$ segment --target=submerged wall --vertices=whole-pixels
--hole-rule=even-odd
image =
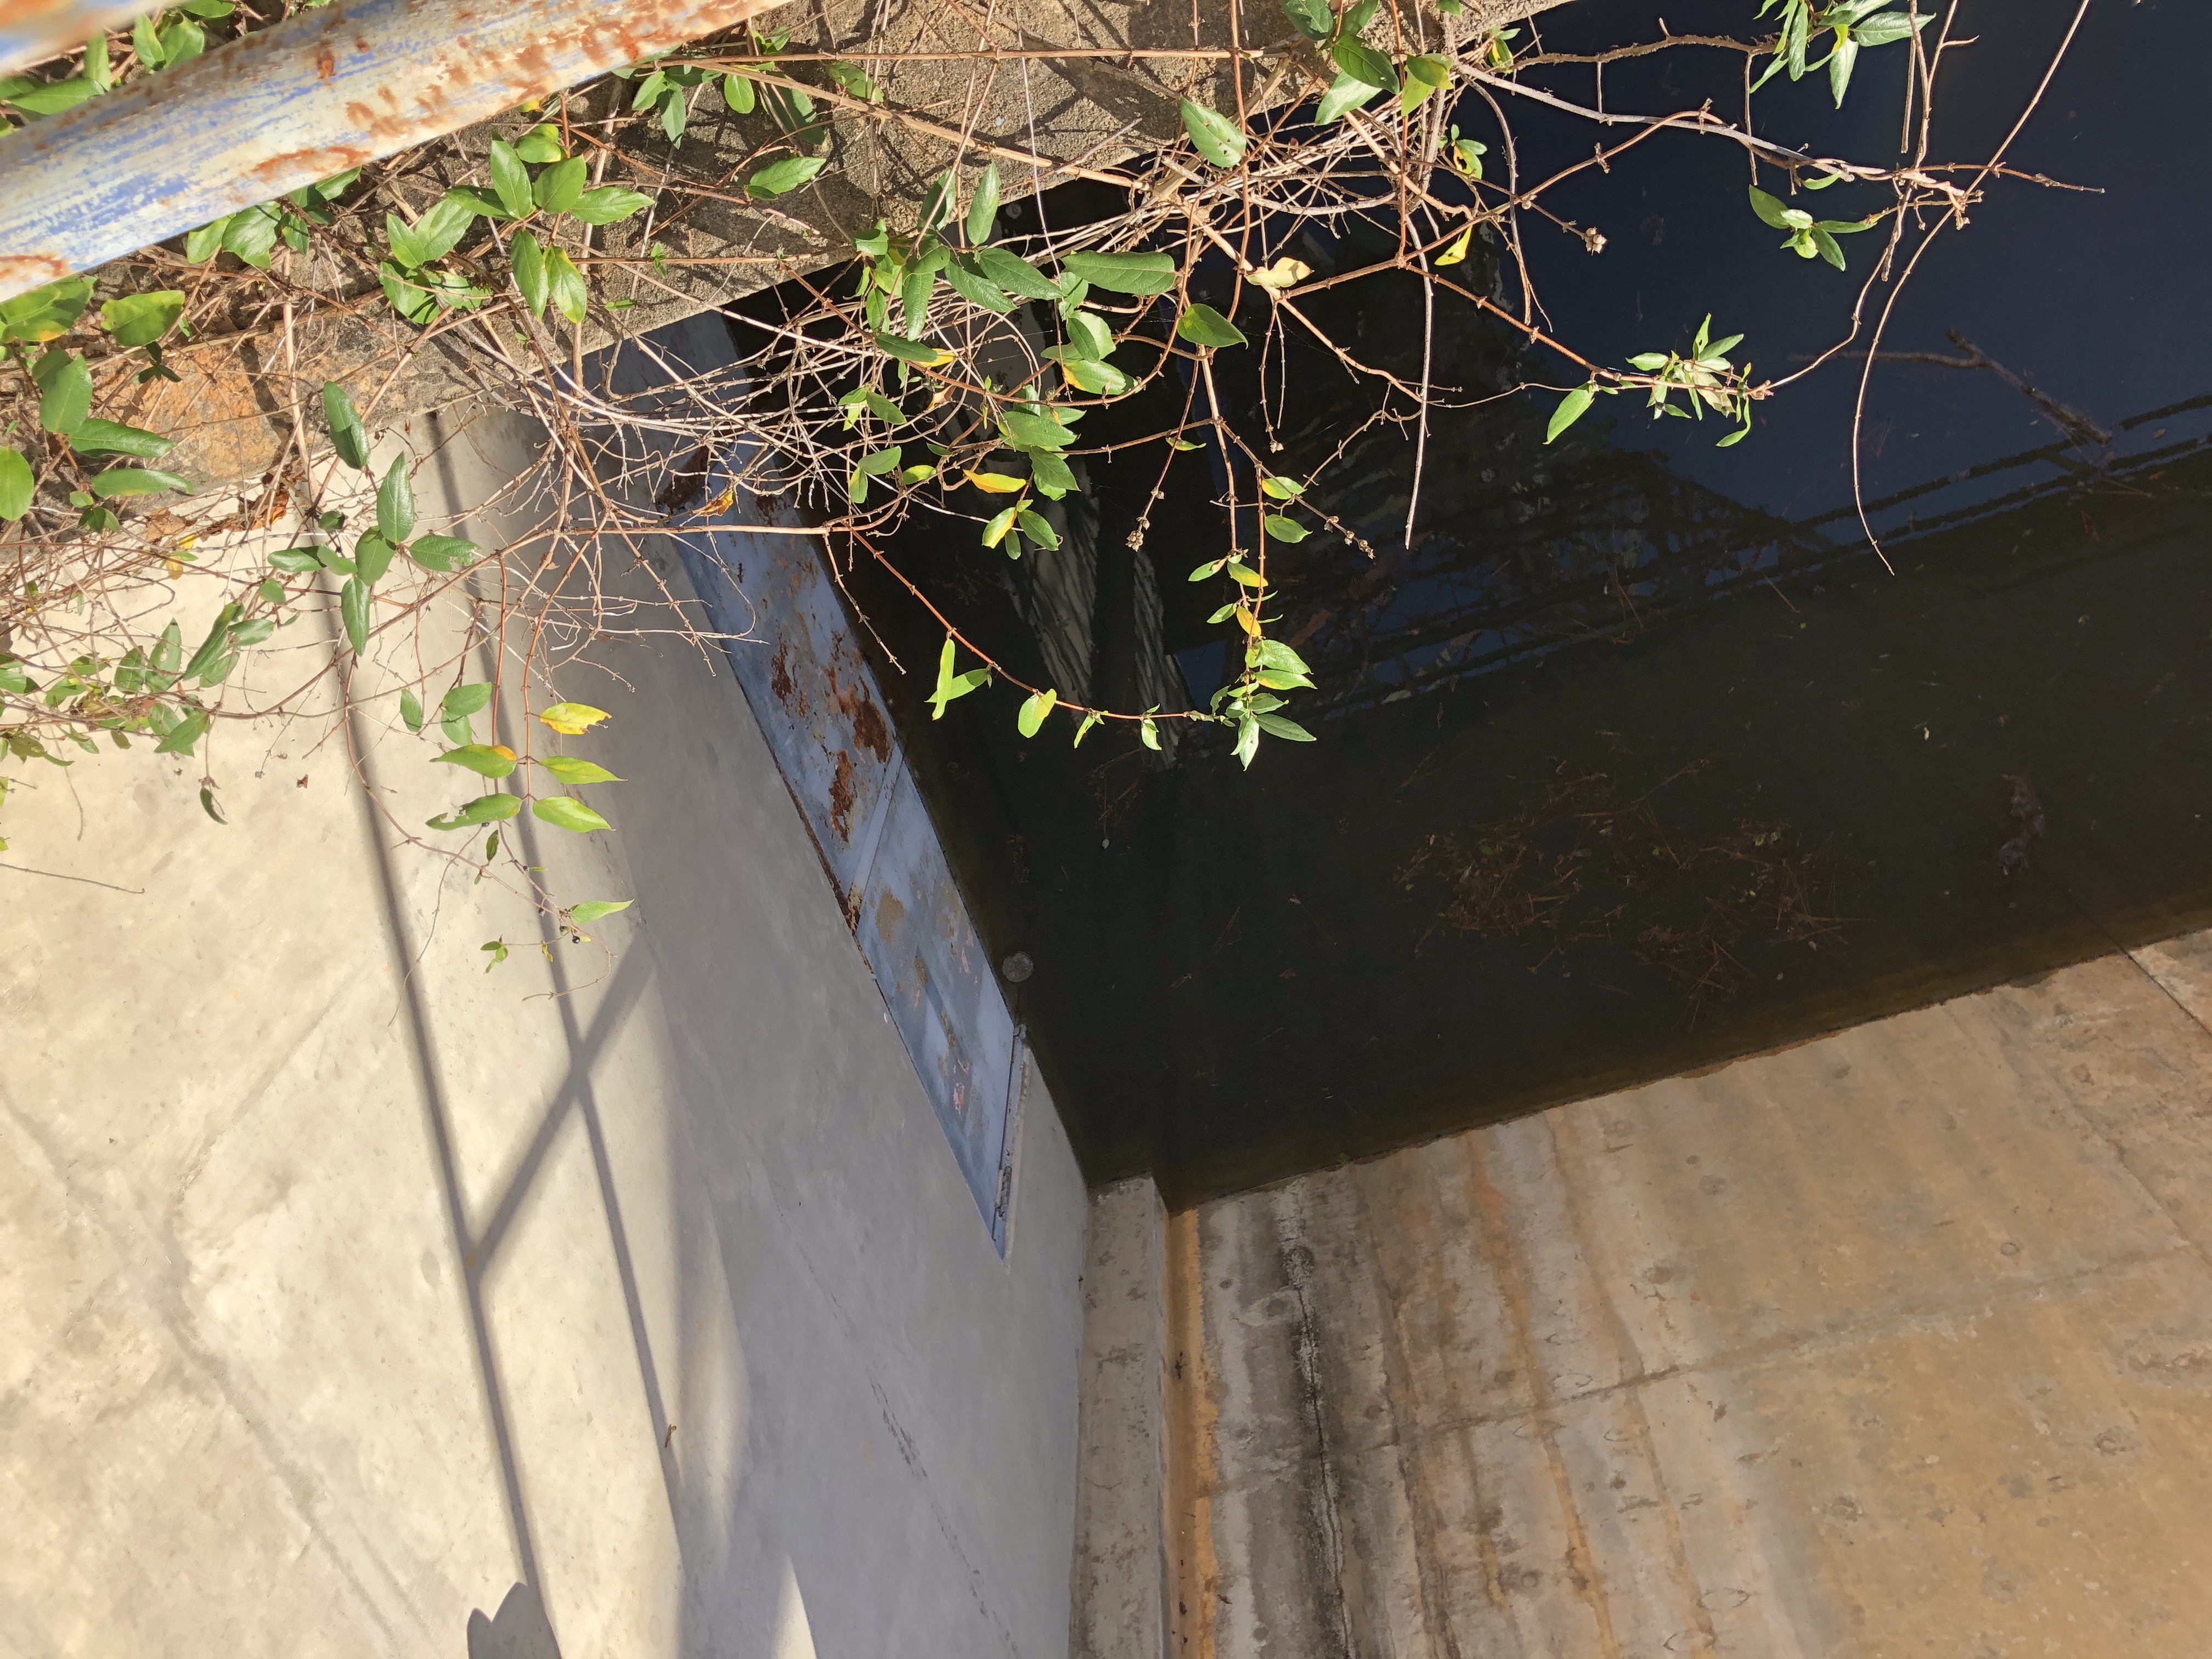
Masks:
[[[0,887],[0,1653],[316,1656],[1057,1655],[1066,1647],[1085,1194],[1055,1111],[1032,1078],[1021,1123],[1008,1258],[1001,1261],[728,665],[673,647],[612,653],[629,683],[580,673],[561,690],[613,712],[599,736],[568,743],[627,780],[593,793],[616,831],[586,839],[513,821],[562,899],[635,898],[586,945],[539,949],[538,921],[515,898],[398,839],[467,793],[396,720],[222,731],[226,828],[203,816],[186,767],[138,750],[35,776],[11,799]],[[411,428],[427,514],[477,502],[520,468],[523,429]],[[276,689],[331,648],[308,619],[245,670]],[[496,936],[515,948],[492,973],[477,945]],[[360,747],[373,798],[349,770],[347,740]]]

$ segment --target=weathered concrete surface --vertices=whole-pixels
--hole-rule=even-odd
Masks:
[[[2201,936],[2073,968],[1724,1068],[1571,1106],[1202,1207],[1189,1218],[1202,1341],[1175,1398],[1199,1441],[1177,1655],[1247,1656],[1642,1656],[1707,1652],[1789,1659],[1923,1654],[2200,1656],[2212,1617],[2212,1039],[2197,1017],[2212,1003],[2212,942]]]
[[[0,887],[0,1655],[438,1656],[767,1655],[1058,1656],[1067,1649],[1085,1194],[1062,1130],[1033,1081],[1018,1164],[1010,1261],[1000,1261],[758,732],[729,677],[677,647],[614,653],[629,683],[572,672],[560,690],[613,711],[596,736],[564,744],[628,780],[588,791],[617,828],[585,839],[518,818],[508,824],[562,898],[635,898],[588,945],[551,947],[518,901],[396,838],[476,790],[385,714],[353,730],[388,821],[373,820],[338,738],[314,725],[218,733],[228,829],[203,817],[185,769],[140,749],[33,776],[10,799]],[[527,434],[491,422],[455,437],[418,476],[426,519],[515,473]],[[267,688],[289,684],[329,638],[303,621],[240,670]],[[489,975],[477,942],[503,934],[514,957]]]
[[[1160,1659],[1165,1638],[1171,1583],[1165,1547],[1170,1449],[1166,1395],[1171,1358],[1167,1288],[1167,1218],[1157,1188],[1147,1176],[1107,1187],[1092,1196],[1087,1247],[1071,1651],[1074,1659]]]

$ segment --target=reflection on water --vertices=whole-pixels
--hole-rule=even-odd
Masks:
[[[1225,413],[1346,528],[1273,554],[1292,637],[1319,682],[1302,709],[1321,742],[1269,744],[1247,776],[1206,729],[1164,757],[1102,732],[1081,750],[1018,737],[1007,707],[975,696],[931,726],[915,680],[893,678],[934,811],[995,952],[1032,956],[1022,1012],[1093,1178],[1150,1167],[1182,1200],[1802,1037],[2180,928],[2212,912],[2212,340],[2185,290],[2135,271],[2100,273],[2142,298],[2119,331],[2048,338],[2082,298],[1990,287],[1987,263],[2080,273],[2083,250],[2047,255],[2049,224],[2112,211],[2112,199],[2065,197],[2038,217],[1988,207],[1959,279],[1939,261],[1886,342],[1863,433],[1875,554],[1849,494],[1851,363],[1763,414],[1750,443],[1716,454],[1713,424],[1648,423],[1621,398],[1548,447],[1519,337],[1471,313],[1440,313],[1427,347],[1440,386],[1417,489],[1410,432],[1382,423],[1344,441],[1378,405],[1317,346],[1291,337],[1280,354],[1297,396],[1264,404],[1249,352],[1215,360]],[[1218,596],[1183,577],[1230,542],[1218,456],[1182,455],[1160,480],[1158,453],[1091,459],[1079,532],[1018,567],[927,525],[898,550],[908,573],[1008,650],[1014,670],[1132,708],[1208,694],[1222,671]],[[1666,231],[1572,270],[1547,302],[1646,349],[1698,318],[1673,289],[1713,268],[1704,161],[1653,143],[1611,183]],[[2212,56],[2212,12],[2148,3],[2092,23],[2082,62],[2130,66],[2130,93],[2062,78],[2061,106],[2101,97],[2106,131],[2063,158],[2148,200],[2133,159],[2160,142],[2201,152],[2172,64]],[[1313,295],[1309,311],[1371,363],[1418,366],[1419,289],[1397,276]],[[933,659],[933,626],[860,567],[854,589],[902,661]],[[1769,353],[1826,343],[1789,332],[1804,304],[1736,282]],[[1581,48],[1636,7],[1595,0],[1546,20],[1553,46]],[[1325,273],[1378,233],[1352,223],[1308,235],[1301,257]],[[1085,426],[1094,442],[1160,430],[1164,410],[1139,398]],[[1494,247],[1468,263],[1477,285],[1501,282]],[[1668,325],[1631,335],[1628,313],[1648,305]],[[1969,112],[2002,127],[2010,94]],[[2136,43],[2117,60],[2100,27]],[[2006,14],[2039,27],[2043,0]]]

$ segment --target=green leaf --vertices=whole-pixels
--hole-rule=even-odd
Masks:
[[[20,452],[11,447],[0,447],[0,520],[14,522],[21,520],[28,508],[34,494],[35,477],[30,465]]]
[[[1765,222],[1776,228],[1788,229],[1790,225],[1785,215],[1787,211],[1785,204],[1772,195],[1753,185],[1748,191],[1750,204],[1755,214]]]
[[[1066,348],[1051,348],[1045,355],[1059,362],[1064,378],[1082,391],[1098,395],[1118,396],[1134,390],[1140,383],[1137,379],[1110,364],[1091,360]]]
[[[893,446],[866,455],[858,463],[857,471],[870,476],[879,476],[896,470],[902,461],[902,448],[898,446]]]
[[[522,797],[512,794],[495,793],[476,798],[454,812],[427,820],[429,828],[441,831],[476,827],[511,818],[520,813],[523,805]]]
[[[271,261],[272,252],[282,222],[273,207],[263,204],[233,214],[227,221],[222,239],[222,247],[254,268],[267,269]]]
[[[533,317],[542,317],[550,293],[543,253],[535,235],[526,229],[516,232],[510,241],[510,263],[517,289]]]
[[[580,800],[563,795],[539,799],[532,803],[532,814],[541,820],[559,828],[580,834],[612,829],[611,825],[597,811]]]
[[[933,231],[951,222],[957,210],[957,174],[949,168],[933,180],[924,197],[917,222],[917,231],[924,233]]]
[[[397,550],[392,542],[375,531],[363,533],[356,543],[353,558],[354,572],[364,582],[373,585],[387,570]]]
[[[1833,46],[1828,62],[1830,83],[1835,107],[1841,108],[1860,48],[1860,42],[1852,35],[1847,34]]]
[[[343,463],[357,470],[367,471],[369,463],[369,447],[361,417],[348,392],[336,382],[325,381],[322,389],[323,404],[334,450]]]
[[[54,114],[89,100],[101,90],[89,79],[83,76],[73,76],[59,82],[37,85],[12,94],[3,100],[20,109],[35,115]]]
[[[155,753],[190,756],[210,726],[210,717],[205,711],[196,708],[191,710],[156,745]]]
[[[1047,416],[1010,409],[1003,412],[999,419],[1001,431],[1012,446],[1019,449],[1059,449],[1074,441],[1074,433]]]
[[[504,745],[471,744],[445,751],[434,757],[437,763],[458,765],[485,777],[496,780],[507,776],[514,770],[517,762],[513,751]]]
[[[459,538],[432,534],[416,537],[406,545],[409,555],[421,568],[437,573],[446,573],[466,568],[479,550],[477,544]]]
[[[589,224],[598,225],[613,222],[632,216],[651,205],[652,198],[631,188],[605,185],[583,192],[571,210],[575,216]]]
[[[1546,444],[1554,441],[1588,410],[1595,395],[1594,386],[1587,385],[1570,391],[1553,414],[1547,427]]]
[[[1294,498],[1304,492],[1305,485],[1303,481],[1285,476],[1262,477],[1258,483],[1262,494],[1272,499],[1287,501]]]
[[[1246,337],[1217,310],[1203,303],[1193,302],[1187,306],[1176,323],[1177,336],[1195,344],[1211,348],[1228,348],[1248,344]]]
[[[813,179],[826,164],[826,158],[819,156],[788,156],[750,174],[745,181],[746,194],[755,199],[773,199],[800,187]]]
[[[1000,179],[997,164],[994,161],[987,167],[975,188],[964,223],[966,240],[971,247],[980,247],[990,241],[1000,199]]]
[[[873,336],[878,346],[889,355],[905,362],[925,368],[938,367],[952,361],[952,354],[949,351],[878,331]]]
[[[1656,372],[1665,368],[1670,360],[1665,353],[1643,353],[1629,359],[1630,366],[1645,373]]]
[[[402,720],[410,732],[420,732],[425,722],[424,712],[419,699],[412,690],[402,688],[399,698],[399,705]]]
[[[1162,747],[1155,720],[1148,716],[1140,720],[1139,730],[1139,738],[1145,747],[1156,752],[1160,751]]]
[[[1228,562],[1224,557],[1203,563],[1193,569],[1186,580],[1194,582],[1207,580],[1219,573]]]
[[[396,545],[405,541],[413,532],[416,518],[416,507],[407,457],[404,453],[395,456],[376,492],[377,532],[388,542]]]
[[[559,161],[542,172],[533,183],[533,198],[539,208],[550,215],[564,212],[574,207],[584,191],[587,176],[587,163],[582,156]]]
[[[1845,257],[1839,245],[1830,232],[1816,225],[1807,233],[1823,258],[1839,271],[1846,269]]]
[[[561,248],[552,247],[544,251],[544,267],[548,295],[554,308],[574,325],[581,325],[587,311],[588,292],[581,273]]]
[[[33,371],[35,382],[40,389],[40,421],[45,430],[66,435],[74,432],[87,416],[94,392],[90,370],[78,356],[55,349],[43,355]]]
[[[1857,46],[1871,47],[1889,44],[1909,36],[1917,29],[1927,27],[1933,20],[1933,13],[1913,18],[1902,12],[1891,11],[1868,17],[1852,27],[1851,39]]]
[[[178,290],[156,290],[130,295],[104,302],[100,309],[101,320],[118,345],[127,348],[148,345],[160,340],[182,315],[185,296]]]
[[[1060,297],[1061,289],[1029,261],[1006,249],[981,246],[971,255],[976,270],[994,285],[1010,294],[1032,300],[1054,301]]]
[[[412,228],[412,240],[420,257],[413,262],[419,265],[441,258],[457,246],[471,228],[480,210],[475,200],[455,191],[450,191],[422,215]]]
[[[991,672],[986,667],[956,675],[953,672],[956,649],[954,639],[948,633],[940,657],[939,675],[935,689],[928,700],[932,707],[932,720],[939,720],[951,702],[988,683]]]
[[[879,94],[874,82],[859,64],[842,62],[832,62],[824,66],[831,80],[849,96],[866,101],[877,101]]]
[[[213,665],[225,654],[238,608],[234,605],[226,605],[219,613],[217,619],[183,670],[184,678],[205,678]]]
[[[722,76],[722,93],[726,106],[738,114],[751,114],[757,106],[757,95],[753,82],[743,75],[731,71]]]
[[[1247,714],[1239,720],[1237,733],[1233,751],[1241,766],[1248,769],[1256,753],[1261,732],[1256,718]]]
[[[1335,27],[1335,16],[1324,0],[1280,0],[1282,12],[1292,27],[1309,40],[1317,42],[1328,40]]]
[[[459,186],[448,191],[447,197],[459,206],[465,208],[473,216],[479,216],[496,221],[503,221],[517,216],[508,211],[504,203],[494,196],[489,196],[473,187]]]
[[[1265,586],[1265,579],[1255,569],[1234,557],[1225,562],[1224,569],[1234,580],[1243,586],[1257,588]]]
[[[1449,84],[1453,76],[1453,65],[1450,58],[1435,54],[1425,54],[1410,58],[1406,61],[1405,68],[1408,76],[1425,82],[1433,88],[1441,88]]]
[[[1269,514],[1263,517],[1262,525],[1267,535],[1273,539],[1290,544],[1295,544],[1307,538],[1310,532],[1295,520],[1280,515]]]
[[[33,343],[43,343],[64,333],[83,313],[95,289],[90,278],[70,278],[43,286],[0,304],[0,338]]]
[[[573,906],[569,913],[571,921],[579,925],[587,924],[630,908],[634,901],[586,901]]]
[[[535,204],[530,178],[514,147],[496,137],[489,143],[488,161],[494,189],[509,216],[516,218],[526,216]]]
[[[1327,126],[1339,120],[1350,110],[1360,107],[1381,94],[1382,89],[1347,74],[1340,74],[1322,98],[1315,116],[1316,125]]]
[[[1219,167],[1229,168],[1238,165],[1247,148],[1247,137],[1237,124],[1210,107],[1187,98],[1181,100],[1182,120],[1194,146],[1205,159]]]
[[[1060,537],[1048,520],[1033,510],[1017,509],[1017,523],[1021,532],[1038,545],[1048,550],[1056,550],[1060,544]]]
[[[1066,327],[1069,346],[1082,358],[1101,362],[1109,356],[1115,348],[1110,327],[1103,319],[1087,310],[1078,310],[1066,319]]]
[[[1255,716],[1261,730],[1273,736],[1291,741],[1305,742],[1315,741],[1312,734],[1292,720],[1272,713],[1261,713]]]
[[[114,468],[96,476],[90,483],[93,494],[102,499],[149,494],[172,489],[191,494],[190,482],[177,474],[150,469]]]
[[[564,158],[565,152],[562,146],[557,128],[550,124],[539,124],[529,131],[514,146],[517,157],[526,163],[538,164],[557,163]]]
[[[184,246],[184,255],[188,263],[199,264],[211,259],[221,249],[229,225],[229,216],[225,216],[186,234]]]
[[[489,683],[471,683],[454,686],[445,694],[440,703],[441,717],[465,719],[481,712],[490,704],[494,689]]]
[[[341,592],[341,614],[343,625],[349,644],[356,658],[365,654],[369,634],[371,588],[366,581],[356,577],[347,580]]]
[[[165,677],[174,677],[180,672],[182,661],[181,631],[179,623],[173,619],[158,638],[151,657],[151,667],[155,674]],[[167,690],[168,681],[166,678],[164,683],[150,688],[158,690]]]
[[[1400,81],[1388,58],[1347,32],[1334,42],[1330,52],[1340,70],[1364,85],[1395,93],[1400,89]]]
[[[538,757],[538,763],[565,785],[576,786],[623,781],[601,765],[586,759],[570,756],[554,755]]]
[[[175,446],[173,441],[143,429],[94,417],[86,417],[70,435],[70,446],[81,454],[121,454],[145,459],[158,459]]]
[[[1018,714],[1018,731],[1025,738],[1034,737],[1058,701],[1056,690],[1048,690],[1031,695],[1024,701]]]
[[[1039,493],[1052,500],[1058,500],[1077,489],[1076,479],[1067,462],[1055,451],[1041,449],[1028,453],[1033,482]]]
[[[964,301],[999,314],[1006,314],[1013,310],[1017,302],[1002,290],[975,272],[967,260],[956,258],[945,268],[944,275],[951,286]]]
[[[997,548],[1013,529],[1021,509],[1018,504],[1005,508],[987,523],[981,538],[981,544],[986,548]],[[1018,541],[1013,556],[1018,557]]]
[[[1175,286],[1176,269],[1169,255],[1154,252],[1079,252],[1068,254],[1062,262],[1064,270],[1073,279],[1108,291],[1139,295],[1152,295],[1167,292]],[[1001,283],[1013,292],[1012,284]]]
[[[1102,722],[1103,716],[1098,711],[1093,710],[1087,712],[1079,724],[1072,742],[1072,747],[1079,747],[1085,738],[1093,728]]]

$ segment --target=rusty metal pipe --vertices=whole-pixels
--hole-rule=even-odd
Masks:
[[[110,260],[356,166],[416,146],[666,48],[695,40],[770,9],[770,0],[353,0],[296,17],[0,138],[0,300]]]
[[[18,70],[61,55],[95,35],[129,24],[140,15],[155,9],[157,0],[0,0],[0,74]]]

